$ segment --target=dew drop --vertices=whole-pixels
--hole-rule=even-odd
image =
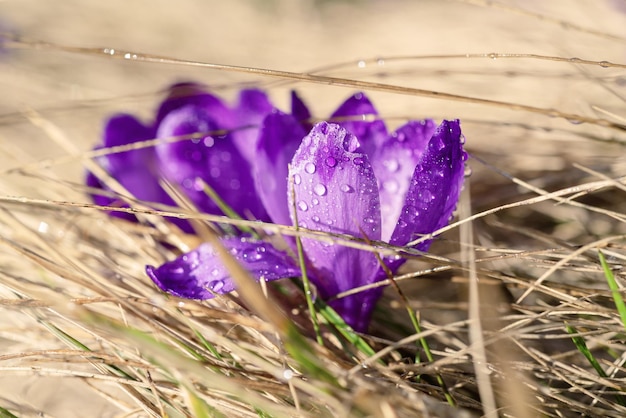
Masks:
[[[404,221],[405,220],[400,219],[397,224],[399,226],[397,227],[403,228],[407,227],[408,224]]]
[[[193,183],[193,189],[200,192],[204,190],[205,184],[205,183],[202,178],[196,177]]]
[[[387,192],[394,193],[398,191],[399,187],[398,183],[396,180],[392,179],[387,181],[383,182],[383,189],[387,191]]]
[[[419,197],[421,201],[427,203],[433,200],[435,197],[431,191],[427,189],[423,189],[419,194]]]
[[[216,268],[215,268],[211,271],[211,275],[215,277],[216,277],[220,274],[220,270]]]
[[[358,66],[358,68],[365,68],[366,66],[366,62],[363,60],[359,60],[357,64]]]
[[[295,174],[294,177],[294,183],[297,185],[301,184],[301,176],[299,174]]]
[[[467,161],[468,159],[468,153],[464,151],[463,151],[461,156],[462,160],[463,161]]]
[[[327,187],[322,184],[316,184],[313,189],[316,195],[317,194],[319,196],[323,196],[327,194]]]
[[[408,205],[403,208],[403,212],[406,216],[409,221],[412,221],[419,216],[419,212],[417,208],[413,206],[409,205]]]
[[[218,292],[223,288],[225,284],[223,280],[217,280],[210,283],[210,287],[212,291],[217,293]]]
[[[221,171],[220,169],[216,167],[212,167],[210,170],[210,174],[212,178],[216,178],[220,177],[221,173]]]
[[[232,190],[239,190],[241,185],[240,181],[236,179],[232,179],[230,182],[230,186]]]
[[[363,158],[359,157],[357,157],[353,159],[353,162],[354,164],[359,166],[364,164],[364,162]]]
[[[394,159],[390,159],[392,160],[387,160],[383,161],[383,165],[388,171],[393,173],[398,171],[400,167],[400,165],[398,161]]]
[[[601,67],[606,68],[607,68],[611,66],[611,63],[607,61],[601,61],[598,63]]]
[[[313,163],[310,162],[305,165],[305,171],[310,174],[311,174],[315,173],[316,169],[316,167],[314,163]]]
[[[209,136],[207,137],[205,137],[203,141],[204,146],[209,148],[213,146],[215,143],[215,141],[213,137]]]
[[[349,185],[345,184],[341,186],[340,185],[340,190],[345,193],[352,193],[355,191],[354,188]]]
[[[464,170],[464,176],[467,177],[471,176],[472,172],[472,171],[471,167],[467,166],[466,166]]]
[[[177,267],[170,270],[170,273],[177,275],[181,275],[185,273],[185,269],[182,267]]]
[[[308,210],[308,206],[306,202],[302,201],[301,200],[298,204],[299,209],[304,212],[306,212]]]
[[[313,216],[312,219],[314,222],[318,222],[318,223],[320,222],[320,218],[317,216]]]
[[[337,165],[337,161],[334,157],[330,156],[325,159],[325,161],[326,165],[332,168],[336,166]]]
[[[319,200],[317,198],[313,198],[311,203],[312,203],[313,206],[315,206],[319,204]]]
[[[265,248],[261,247],[258,247],[260,248],[252,249],[248,249],[244,250],[243,257],[245,259],[249,261],[257,261],[262,259],[263,257],[263,251],[258,251]]]

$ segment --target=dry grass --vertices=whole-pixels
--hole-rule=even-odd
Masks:
[[[175,10],[169,3],[50,4],[31,0],[0,5],[21,35],[0,67],[4,96],[0,101],[1,176],[0,202],[0,416],[84,417],[215,416],[371,416],[375,417],[546,416],[623,417],[626,413],[626,330],[609,287],[597,254],[601,248],[620,286],[623,281],[626,228],[624,140],[626,64],[625,15],[615,9],[619,2],[414,2],[260,3],[181,2]],[[269,89],[278,103],[285,104],[288,89],[298,88],[321,119],[355,88],[371,93],[388,125],[395,126],[407,118],[461,118],[472,168],[456,219],[437,239],[429,257],[416,257],[403,249],[385,248],[411,258],[396,280],[420,319],[421,333],[413,330],[403,301],[390,286],[365,338],[377,354],[370,357],[323,325],[324,347],[316,344],[305,302],[296,286],[271,284],[266,291],[198,303],[161,295],[144,274],[145,264],[158,264],[197,244],[199,238],[177,234],[155,209],[134,201],[133,207],[158,228],[113,220],[89,203],[81,180],[104,117],[116,111],[132,111],[148,117],[168,83],[182,79],[204,80],[229,98],[240,85],[255,84]],[[125,61],[122,54],[102,54],[102,47],[133,51],[139,58]],[[230,67],[210,68],[194,65],[206,62],[244,66],[243,74]],[[381,247],[334,237],[320,237],[380,251]],[[435,359],[426,362],[420,339],[426,339]],[[441,376],[455,406],[449,406],[436,376]],[[285,70],[264,76],[251,67]],[[266,229],[295,235],[292,229],[265,225]],[[212,222],[216,217],[173,213]],[[196,26],[190,17],[208,16]],[[158,62],[157,55],[173,62]]]

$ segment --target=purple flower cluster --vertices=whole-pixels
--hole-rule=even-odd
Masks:
[[[193,139],[166,143],[150,148],[109,155],[100,162],[133,196],[146,201],[174,204],[158,183],[162,177],[183,190],[200,211],[220,215],[219,207],[202,191],[204,183],[210,185],[227,204],[242,216],[287,225],[295,225],[293,207],[300,227],[404,246],[422,235],[434,232],[447,224],[457,204],[464,177],[465,154],[459,121],[444,121],[437,127],[432,120],[410,121],[390,134],[368,98],[362,93],[354,94],[335,111],[328,122],[309,125],[310,114],[304,103],[293,92],[291,113],[284,113],[274,108],[264,93],[257,90],[242,90],[237,106],[230,108],[195,84],[177,84],[158,110],[155,122],[147,127],[128,114],[112,117],[106,126],[103,146],[108,147],[153,138],[166,138],[202,133]],[[382,293],[381,288],[367,290],[350,296],[333,299],[337,294],[385,279],[387,274],[373,253],[304,237],[303,244],[308,274],[318,293],[357,331],[366,330],[375,304]],[[162,290],[183,298],[208,299],[234,290],[234,283],[210,244],[203,244],[197,249],[159,267],[147,266],[147,274]],[[236,259],[258,280],[273,280],[301,275],[296,262],[286,253],[265,242],[245,236],[227,236],[221,240]],[[398,258],[387,258],[382,262],[394,274],[405,260]],[[94,199],[98,204],[115,204],[111,198],[101,196]],[[91,173],[87,184],[97,187],[103,187]],[[425,252],[431,243],[425,240],[415,247]],[[190,231],[188,223],[178,222],[182,229]]]

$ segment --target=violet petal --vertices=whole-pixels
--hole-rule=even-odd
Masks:
[[[367,155],[363,153],[356,137],[339,125],[323,122],[316,125],[304,139],[295,154],[289,172],[295,188],[295,205],[299,226],[326,232],[348,234],[361,238],[365,236],[372,240],[379,240],[381,223],[378,191],[375,177]],[[305,238],[302,242],[307,257],[313,267],[312,280],[324,298],[332,297],[340,292],[371,283],[377,271],[378,263],[373,253]],[[362,313],[358,296],[336,300],[331,304],[351,325]],[[293,194],[289,192],[290,209],[294,205]]]
[[[254,162],[260,127],[265,117],[272,112],[274,108],[267,96],[263,91],[256,89],[247,89],[240,92],[238,105],[233,112],[234,122],[232,136],[233,140],[241,153],[251,165]]]
[[[301,123],[303,127],[307,132],[310,131],[313,125],[309,121],[311,114],[308,108],[304,102],[299,96],[295,90],[291,90],[291,114],[297,121]]]
[[[232,112],[220,99],[206,91],[202,85],[190,82],[176,84],[170,87],[168,96],[161,104],[157,112],[155,126],[158,126],[169,113],[183,107],[191,105],[204,109],[219,125],[220,129],[229,129],[233,127],[234,119]]]
[[[416,168],[411,181],[398,222],[390,240],[390,244],[402,246],[424,234],[429,234],[445,226],[448,222],[457,204],[460,194],[464,179],[464,167],[467,156],[463,149],[461,130],[459,120],[449,121],[444,120],[436,130],[428,144],[428,146]],[[426,251],[430,245],[430,241],[425,241],[415,247],[422,251]]]
[[[158,179],[153,173],[155,158],[154,148],[150,147],[118,153],[112,153],[98,158],[98,161],[106,171],[137,199],[147,202],[154,202],[174,206],[174,201],[160,185]],[[140,141],[151,139],[155,137],[154,130],[144,125],[131,115],[119,114],[110,118],[104,128],[103,144],[105,148],[131,144]],[[95,204],[106,206],[129,207],[123,200],[101,195],[92,195]],[[87,174],[87,186],[110,191],[92,172]],[[187,233],[194,231],[187,221],[178,219],[169,219]],[[131,214],[112,211],[109,215],[136,222],[136,217]]]
[[[363,150],[368,156],[372,156],[375,149],[379,147],[387,137],[388,133],[384,123],[382,120],[365,121],[354,118],[351,120],[338,121],[334,122],[340,125],[357,137]],[[355,94],[348,99],[332,114],[331,119],[338,118],[345,118],[353,116],[361,117],[362,116],[376,117],[378,114],[374,106],[365,94],[360,92]]]
[[[213,298],[215,294],[224,294],[235,290],[235,285],[226,268],[218,255],[210,244],[204,243],[194,250],[158,267],[147,266],[146,271],[148,275],[161,290],[182,298],[203,300]],[[239,237],[222,238],[222,244],[229,249],[230,253],[257,281],[261,280],[270,281],[300,275],[300,270],[294,266],[293,260],[285,253],[276,249],[267,243]]]
[[[436,127],[435,123],[431,120],[411,121],[397,129],[394,133],[390,135],[375,152],[372,161],[373,168],[377,178],[380,194],[382,222],[382,232],[381,237],[383,241],[389,241],[400,216],[404,201],[416,166],[420,160]]]
[[[254,166],[254,174],[255,182],[259,196],[273,222],[278,224],[291,225],[290,214],[287,197],[288,183],[288,166],[302,140],[306,134],[300,123],[292,116],[277,112],[267,116],[263,122],[259,137]]]
[[[222,214],[221,210],[204,191],[203,182],[211,186],[222,200],[243,217],[251,216],[257,219],[268,219],[265,211],[256,193],[249,165],[239,152],[228,134],[223,136],[208,136],[191,140],[182,140],[159,145],[156,149],[161,168],[167,179],[179,185],[200,211],[212,214]],[[189,105],[170,112],[163,120],[159,127],[157,135],[160,139],[218,130],[219,126],[208,111],[201,107]]]

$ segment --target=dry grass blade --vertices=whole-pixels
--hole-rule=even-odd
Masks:
[[[1,4],[19,35],[2,33],[0,120],[0,370],[0,417],[293,417],[575,417],[626,417],[626,338],[623,300],[626,259],[625,59],[623,30],[626,14],[623,2],[594,0],[538,2],[463,0],[450,1],[232,2],[181,0],[175,7],[146,0],[56,3],[8,0]],[[180,208],[138,201],[95,163],[101,156],[207,136],[207,132],[94,150],[104,119],[122,111],[147,119],[171,82],[201,81],[230,99],[243,86],[265,87],[281,109],[293,87],[312,108],[311,122],[326,118],[353,89],[366,90],[391,131],[408,119],[431,117],[461,120],[472,171],[455,222],[414,242],[435,238],[430,254],[344,235],[197,213],[175,185],[165,184]],[[315,331],[307,308],[323,309],[291,282],[273,282],[260,287],[224,250],[222,255],[241,291],[200,303],[162,294],[145,276],[145,264],[157,265],[213,237],[212,223],[270,234],[303,237],[409,260],[396,276],[373,286],[398,285],[384,294],[367,334],[340,334],[323,314]],[[92,205],[84,181],[85,168],[97,174],[130,209]],[[184,236],[167,219],[192,219],[200,234]],[[142,222],[133,224],[106,216],[108,210],[135,214]],[[425,361],[420,341],[427,341],[432,360]],[[368,290],[372,286],[352,289],[339,297]],[[446,404],[448,394],[457,406]]]

